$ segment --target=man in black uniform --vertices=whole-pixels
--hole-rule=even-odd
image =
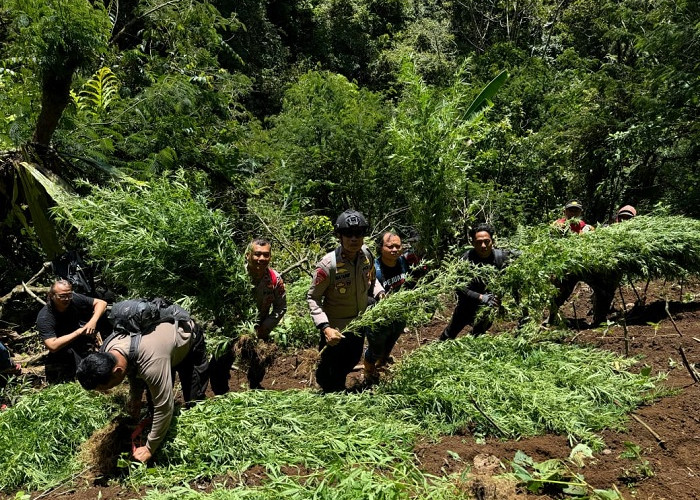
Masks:
[[[472,335],[482,335],[492,324],[488,321],[479,321],[474,324],[478,309],[482,306],[498,308],[500,304],[500,299],[492,293],[488,293],[488,285],[481,278],[475,278],[467,287],[457,290],[458,301],[449,324],[441,334],[440,340],[454,339],[467,324],[473,324]],[[470,230],[470,238],[474,248],[467,251],[461,258],[477,266],[489,265],[501,270],[507,266],[511,258],[515,256],[514,252],[508,250],[494,249],[493,242],[494,228],[488,224],[481,224]]]
[[[56,383],[74,380],[77,367],[81,360],[96,349],[96,337],[99,332],[106,337],[112,330],[106,318],[101,319],[108,303],[102,299],[88,297],[72,291],[72,283],[62,279],[54,282],[50,288],[46,305],[39,312],[37,318],[37,328],[49,353],[46,363],[46,382]]]

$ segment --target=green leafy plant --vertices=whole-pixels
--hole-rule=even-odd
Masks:
[[[309,347],[317,345],[319,340],[318,335],[318,331],[310,317],[308,305],[306,301],[306,294],[309,288],[310,281],[304,279],[300,279],[289,284],[286,283],[287,311],[281,322],[271,333],[271,337],[277,345],[284,348],[291,347]]]
[[[83,88],[74,99],[79,110],[94,114],[99,114],[107,110],[112,102],[118,97],[118,81],[116,76],[109,67],[101,67],[83,86]]]
[[[476,337],[464,336],[452,341],[431,344],[404,359],[391,378],[377,389],[379,393],[403,396],[402,402],[417,413],[425,426],[433,426],[447,433],[468,432],[478,435],[492,435],[511,438],[554,432],[567,434],[571,441],[582,441],[599,450],[603,442],[594,432],[605,428],[620,429],[624,426],[626,413],[638,405],[655,397],[660,389],[653,389],[660,379],[622,371],[636,362],[605,351],[544,341],[523,343],[519,337],[501,333],[498,337],[486,335]]]
[[[410,326],[414,326],[426,324],[438,310],[442,308],[445,301],[451,301],[456,289],[466,285],[476,276],[480,276],[486,279],[494,275],[493,269],[487,266],[477,267],[460,259],[445,260],[442,266],[432,269],[424,276],[410,289],[403,290],[399,293],[393,293],[386,296],[371,308],[367,309],[363,314],[354,319],[346,326],[345,331],[352,332],[364,327],[379,328],[383,325],[395,322],[403,322]],[[426,260],[423,265],[431,268],[432,262]]]
[[[22,398],[16,405],[0,413],[0,446],[6,452],[0,455],[0,489],[7,491],[18,487],[33,488],[50,486],[62,481],[82,467],[75,456],[78,448],[93,432],[106,424],[115,408],[106,398],[84,391],[79,385],[71,383],[53,386]]]
[[[78,229],[78,234],[88,247],[91,257],[101,265],[105,278],[112,282],[127,287],[129,296],[160,296],[180,301],[185,308],[193,310],[202,319],[214,319],[221,325],[232,325],[252,318],[254,307],[249,291],[243,256],[237,248],[233,239],[233,224],[222,211],[208,208],[205,190],[193,179],[188,181],[184,171],[179,171],[172,176],[153,181],[148,185],[116,185],[101,188],[95,187],[89,197],[65,197],[56,213],[58,219]]]
[[[528,491],[533,493],[558,492],[578,498],[583,498],[605,500],[623,500],[618,491],[595,489],[586,482],[583,475],[574,471],[563,460],[552,459],[541,462],[536,462],[526,454],[518,450],[510,464],[514,472],[507,476],[515,479],[524,485]]]
[[[631,279],[664,277],[669,278],[700,274],[700,254],[696,251],[700,246],[700,236],[696,235],[700,228],[700,221],[678,216],[640,216],[621,224],[615,224],[578,237],[560,238],[551,237],[548,226],[541,226],[525,232],[519,242],[523,254],[509,266],[504,273],[491,282],[492,290],[505,298],[504,307],[516,318],[529,315],[534,321],[538,321],[542,310],[549,308],[558,292],[554,282],[568,276],[580,276],[582,280],[593,278],[601,282],[620,283],[625,276]],[[664,240],[664,245],[657,245],[652,242]]]
[[[492,97],[505,80],[506,74],[502,72],[473,99],[474,89],[468,85],[463,77],[464,68],[460,68],[454,76],[452,85],[446,89],[439,89],[428,86],[416,72],[412,61],[408,58],[403,65],[401,76],[404,91],[396,113],[388,128],[388,138],[391,148],[390,162],[406,187],[406,197],[410,212],[421,238],[421,243],[431,257],[443,257],[446,245],[454,231],[453,209],[464,203],[465,184],[470,172],[470,165],[467,158],[467,148],[479,136],[482,127],[480,120]]]
[[[624,441],[625,450],[619,456],[619,458],[625,458],[631,460],[636,465],[631,469],[625,468],[620,479],[628,484],[632,484],[644,479],[652,478],[655,475],[653,469],[648,460],[642,458],[642,448],[638,445],[629,441]]]

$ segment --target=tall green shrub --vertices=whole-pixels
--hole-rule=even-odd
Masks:
[[[65,198],[56,214],[60,220],[70,223],[77,228],[79,237],[86,245],[92,258],[101,264],[106,278],[127,288],[129,296],[161,296],[176,300],[184,300],[184,305],[221,323],[229,323],[248,318],[251,307],[244,265],[244,258],[234,244],[234,225],[221,211],[208,208],[206,193],[196,181],[187,181],[183,172],[179,171],[170,178],[166,177],[153,181],[147,185],[121,184],[103,188],[95,187],[90,195],[83,198],[73,197]]]
[[[476,90],[465,82],[461,68],[454,78],[454,83],[448,89],[440,89],[428,86],[416,73],[412,62],[405,61],[402,73],[403,92],[394,117],[389,126],[388,133],[391,152],[390,161],[393,168],[400,173],[400,187],[404,192],[408,202],[410,217],[417,227],[422,243],[431,256],[442,256],[455,233],[455,219],[465,201],[466,178],[470,167],[466,151],[481,132],[481,112],[502,82],[502,78],[495,80],[484,89],[485,94],[474,99]]]
[[[359,87],[340,75],[322,71],[311,71],[301,77],[285,94],[282,113],[272,119],[274,125],[270,132],[270,140],[276,164],[276,178],[286,189],[293,191],[295,198],[302,200],[302,209],[319,209],[334,217],[349,206],[368,212],[368,207],[377,204],[377,186],[374,181],[375,172],[382,170],[383,156],[379,153],[381,134],[388,118],[387,109],[379,95]]]

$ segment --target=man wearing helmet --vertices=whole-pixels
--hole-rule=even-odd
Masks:
[[[359,211],[347,210],[338,217],[334,226],[336,235],[340,241],[340,246],[323,257],[317,264],[307,298],[312,318],[320,334],[320,343],[321,357],[316,373],[316,380],[324,392],[335,392],[345,390],[346,377],[361,358],[364,341],[364,332],[341,332],[346,325],[366,309],[371,296],[377,300],[384,294],[384,290],[376,279],[373,257],[364,244],[364,238],[367,234],[368,224],[365,218]]]

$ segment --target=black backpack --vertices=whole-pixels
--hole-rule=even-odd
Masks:
[[[92,268],[86,264],[77,251],[71,250],[57,257],[51,262],[52,268],[55,274],[71,283],[74,291],[91,297],[95,295],[95,287],[94,276]]]
[[[142,299],[134,299],[118,302],[113,305],[108,317],[113,326],[113,333],[103,342],[102,349],[104,353],[109,342],[115,337],[128,335],[131,339],[128,360],[135,361],[137,351],[142,336],[152,332],[158,324],[166,322],[173,323],[176,329],[179,322],[189,322],[191,318],[190,314],[180,306],[171,303],[161,298],[156,298],[152,300]]]

